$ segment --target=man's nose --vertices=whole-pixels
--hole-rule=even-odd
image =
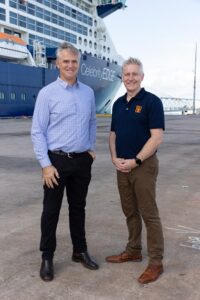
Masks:
[[[68,63],[68,67],[70,67],[70,68],[74,66],[74,63],[69,61]]]
[[[129,75],[129,80],[133,80],[134,79],[134,75],[132,74]]]

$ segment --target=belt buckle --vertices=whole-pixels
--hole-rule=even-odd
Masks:
[[[67,153],[67,157],[69,158],[73,158],[74,157],[69,154],[71,153]]]

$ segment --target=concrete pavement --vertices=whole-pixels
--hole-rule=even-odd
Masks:
[[[166,125],[165,140],[158,153],[160,164],[160,172],[158,180],[157,200],[163,225],[165,240],[165,271],[158,281],[147,285],[140,285],[137,281],[138,276],[143,272],[147,264],[146,237],[143,229],[143,261],[139,263],[110,264],[105,262],[105,256],[123,251],[127,240],[127,231],[125,219],[122,213],[116,183],[115,170],[110,160],[107,141],[109,132],[110,118],[98,118],[97,151],[97,158],[93,166],[93,176],[89,191],[87,202],[87,220],[86,227],[89,252],[96,258],[101,268],[97,271],[90,271],[71,261],[71,242],[69,233],[67,204],[64,198],[57,234],[58,239],[55,257],[55,278],[53,282],[45,283],[39,279],[40,255],[38,247],[40,236],[40,217],[42,206],[42,191],[40,167],[35,159],[29,134],[31,123],[30,119],[10,119],[0,120],[0,269],[0,300],[7,300],[56,300],[124,300],[135,299],[164,300],[168,299],[185,300],[200,300],[199,280],[200,276],[200,167],[200,116],[166,116]]]

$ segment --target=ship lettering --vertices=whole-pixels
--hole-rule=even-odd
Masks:
[[[81,66],[81,74],[85,76],[93,77],[97,78],[101,80],[101,79],[113,82],[114,80],[115,75],[115,71],[105,67],[101,70],[100,68],[98,69],[97,69],[94,67],[90,66],[86,66],[86,65],[84,62]]]

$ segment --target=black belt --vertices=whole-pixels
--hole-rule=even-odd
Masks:
[[[65,152],[61,150],[56,150],[54,151],[48,150],[48,153],[53,154],[59,155],[62,156],[66,156],[68,158],[74,158],[79,157],[86,154],[87,152],[88,151],[78,153],[76,152]]]

